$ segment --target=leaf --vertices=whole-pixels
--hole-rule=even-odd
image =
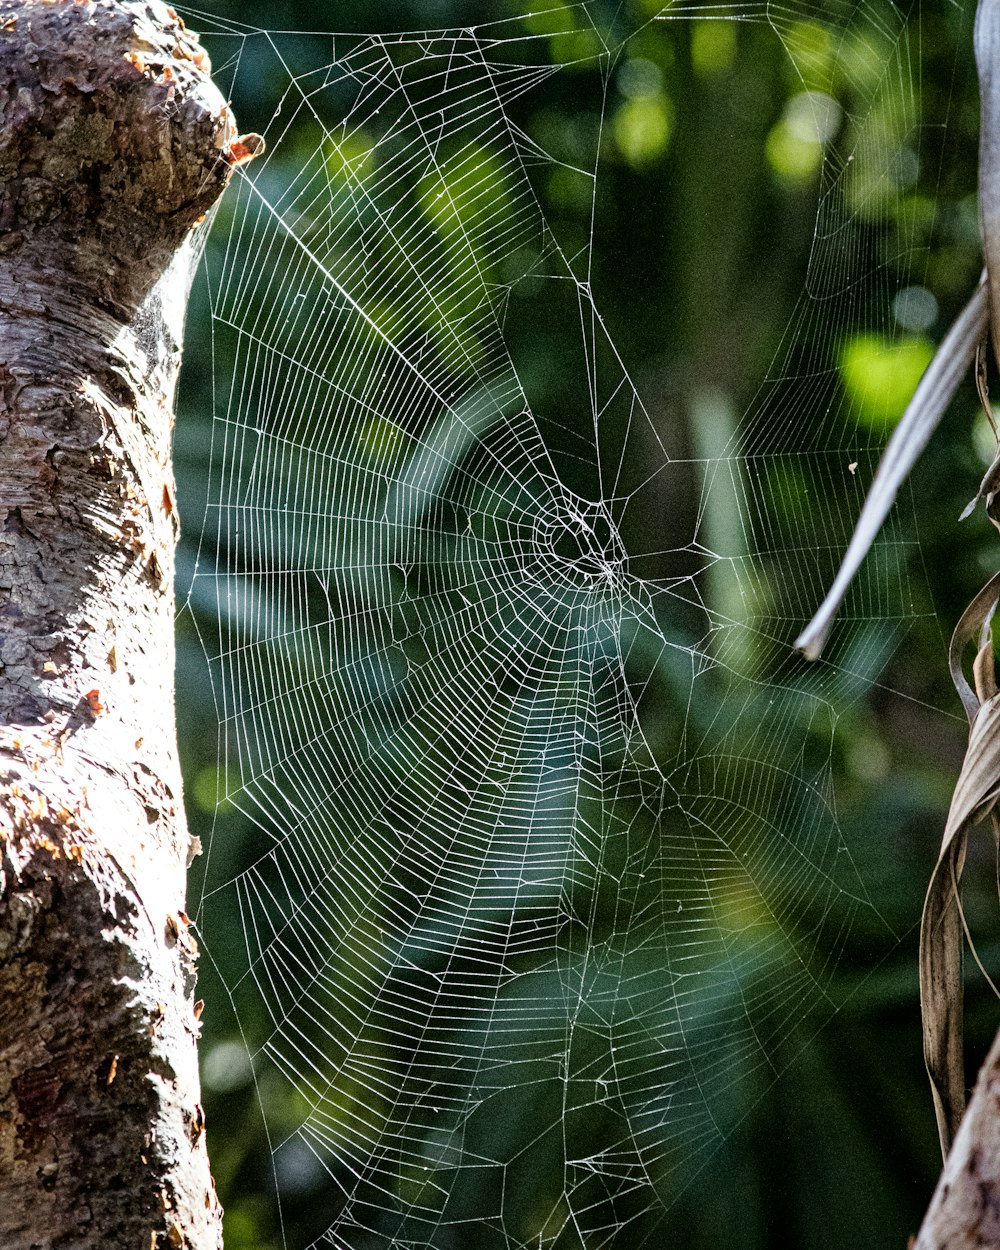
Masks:
[[[909,404],[887,445],[840,568],[828,594],[810,623],[795,641],[795,647],[810,659],[819,658],[834,620],[852,580],[876,537],[903,483],[937,427],[963,376],[969,368],[988,326],[989,308],[987,280],[984,273],[971,298],[949,330],[921,379]]]
[[[921,921],[919,960],[920,993],[924,1060],[931,1087],[942,1154],[945,1158],[964,1111],[965,1089],[963,1050],[963,997],[962,972],[963,934],[957,892],[965,852],[966,836],[964,830],[958,840],[943,848],[932,876],[925,900]]]
[[[966,646],[988,626],[1000,596],[1000,573],[996,573],[975,597],[966,609],[955,628],[949,648],[949,666],[952,679],[962,701],[971,725],[978,714],[982,701],[969,684],[962,669],[961,658]],[[984,640],[981,636],[979,644],[981,651]]]
[[[969,830],[993,811],[1000,793],[1000,696],[996,690],[990,622],[1000,594],[1000,573],[974,598],[955,628],[948,656],[953,678],[971,722],[969,744],[950,807],[939,856],[930,880],[921,919],[919,968],[924,1057],[932,1091],[942,1154],[946,1156],[964,1111],[966,1094],[963,1055],[963,993],[962,970],[964,921],[959,892]],[[978,633],[980,643],[975,665],[975,692],[969,685],[961,666],[962,649]]]

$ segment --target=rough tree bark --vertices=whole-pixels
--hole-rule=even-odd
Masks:
[[[4,1249],[220,1247],[221,1215],[209,1171],[196,1060],[195,949],[184,914],[185,872],[192,850],[184,819],[174,723],[172,586],[177,529],[170,459],[173,393],[179,365],[184,309],[197,255],[197,226],[254,144],[237,140],[230,111],[210,80],[206,55],[173,11],[154,0],[7,0],[0,10],[0,1244]]]
[[[1000,1246],[1000,1037],[999,1033],[979,1074],[975,1089],[944,1167],[929,1209],[912,1250],[978,1250]]]

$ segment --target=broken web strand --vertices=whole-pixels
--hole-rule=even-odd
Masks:
[[[561,161],[524,130],[517,110],[567,69],[531,59],[548,41],[516,20],[470,30],[338,38],[321,64],[299,67],[278,34],[238,33],[239,58],[262,42],[288,78],[267,151],[221,216],[222,253],[209,273],[216,345],[216,477],[189,599],[222,623],[209,657],[222,728],[223,800],[246,814],[257,849],[237,872],[219,855],[210,862],[198,919],[237,914],[243,955],[217,954],[258,1071],[277,1070],[290,1091],[274,1154],[279,1186],[311,1159],[336,1194],[332,1244],[438,1245],[474,1226],[483,1245],[600,1244],[669,1205],[734,1124],[730,1087],[771,1081],[834,1008],[830,975],[857,918],[893,939],[849,860],[829,794],[829,751],[839,711],[871,684],[886,648],[867,627],[891,613],[905,545],[891,534],[854,610],[861,623],[821,690],[791,660],[788,624],[802,609],[801,583],[816,578],[815,547],[788,537],[768,508],[782,473],[816,474],[854,448],[802,450],[810,413],[795,385],[809,376],[810,321],[852,258],[823,269],[830,232],[851,224],[835,169],[825,185],[810,283],[770,377],[740,422],[716,403],[715,440],[694,463],[672,457],[600,318],[588,268],[594,231],[574,250],[552,232],[533,172],[559,167],[597,187],[601,165]],[[565,293],[580,333],[574,367],[588,420],[533,402],[515,360],[517,289],[529,282]],[[666,483],[701,478],[695,523],[677,550],[643,549],[629,523]],[[598,132],[608,124],[608,87],[628,50],[598,32],[587,56],[603,67]],[[297,173],[290,182],[276,163],[284,142],[295,146]],[[826,502],[843,532],[855,504]]]

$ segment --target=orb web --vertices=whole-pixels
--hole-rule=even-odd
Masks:
[[[212,481],[187,603],[200,618],[219,722],[220,803],[243,812],[248,832],[239,860],[210,843],[197,923],[234,916],[224,947],[212,946],[257,1075],[285,1098],[269,1126],[277,1185],[309,1164],[333,1196],[322,1244],[338,1246],[608,1246],[670,1205],[745,1109],[839,1006],[834,972],[857,927],[886,948],[897,939],[868,892],[839,827],[829,765],[839,714],[866,691],[911,620],[913,514],[897,513],[850,594],[829,661],[809,671],[789,645],[824,591],[878,456],[877,437],[859,448],[829,338],[871,324],[871,310],[843,311],[862,274],[883,294],[887,325],[899,271],[865,250],[868,205],[906,196],[905,153],[921,143],[915,90],[905,73],[913,15],[886,5],[670,6],[650,21],[737,18],[770,27],[802,82],[797,117],[822,151],[816,223],[804,289],[770,370],[742,415],[710,387],[691,396],[692,454],[673,454],[660,412],[607,331],[591,269],[597,216],[580,235],[553,218],[544,192],[553,177],[588,202],[599,197],[623,74],[641,77],[627,32],[601,24],[593,4],[561,6],[563,31],[539,26],[537,13],[469,28],[385,35],[287,36],[191,14],[226,49],[221,74],[265,74],[280,86],[263,157],[241,171],[216,219],[206,264],[214,355]],[[576,159],[551,148],[529,123],[557,83],[584,72],[597,84],[598,107],[580,117]],[[538,316],[559,322],[561,351],[541,380],[523,329]],[[901,149],[885,153],[886,109]],[[672,515],[685,490],[697,507]]]

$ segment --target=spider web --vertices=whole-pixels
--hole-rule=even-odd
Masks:
[[[239,861],[211,842],[197,923],[237,916],[224,949],[212,946],[258,1078],[288,1092],[270,1128],[277,1185],[310,1162],[335,1194],[322,1243],[340,1247],[609,1246],[669,1206],[735,1124],[734,1088],[765,1089],[839,1006],[834,972],[858,928],[886,951],[898,938],[869,895],[838,823],[830,763],[840,714],[866,692],[910,623],[914,518],[900,510],[850,593],[828,663],[809,670],[789,646],[823,593],[872,471],[878,447],[859,447],[829,339],[872,326],[872,309],[850,306],[858,282],[882,294],[886,325],[901,265],[871,258],[865,205],[903,197],[906,182],[885,151],[886,109],[903,140],[920,147],[917,87],[908,81],[910,15],[886,5],[755,4],[666,8],[662,20],[716,16],[763,22],[782,40],[812,116],[843,100],[839,141],[826,147],[806,286],[769,372],[741,417],[710,389],[693,397],[694,453],[673,454],[662,418],[608,334],[591,268],[595,221],[581,238],[551,219],[542,190],[555,175],[589,201],[599,196],[613,108],[632,45],[581,3],[561,34],[520,18],[455,30],[303,37],[191,16],[227,52],[220,76],[265,73],[282,84],[263,156],[241,175],[218,214],[207,266],[215,370],[211,489],[187,605],[218,623],[204,638],[219,722],[220,804],[240,810],[251,828]],[[532,105],[584,66],[603,92],[576,161],[554,152],[527,124]],[[552,379],[534,374],[523,324],[539,314],[562,328]],[[840,53],[870,47],[877,73]],[[833,43],[823,60],[808,36],[820,28]]]

